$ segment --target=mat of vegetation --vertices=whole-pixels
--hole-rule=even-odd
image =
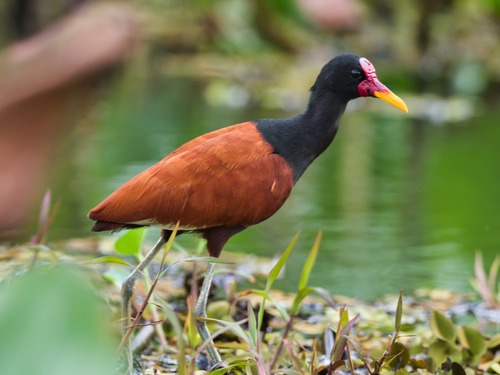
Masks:
[[[263,259],[247,255],[225,253],[224,259],[216,260],[175,246],[166,248],[164,257],[146,271],[134,298],[134,323],[130,326],[137,374],[188,374],[210,372],[203,345],[196,332],[193,308],[207,261],[218,261],[218,273],[208,307],[208,321],[217,346],[228,367],[211,371],[212,374],[318,374],[347,373],[370,374],[392,373],[449,374],[500,374],[500,312],[497,290],[500,259],[496,259],[486,273],[478,255],[472,284],[479,293],[461,294],[443,290],[419,290],[407,295],[399,291],[369,303],[344,296],[338,296],[308,283],[320,245],[320,233],[307,256],[296,293],[284,293],[272,287],[278,277],[286,277],[286,260],[292,254],[297,235],[278,260]],[[120,357],[120,284],[142,256],[144,230],[125,231],[119,238],[73,240],[49,246],[39,244],[1,249],[0,268],[2,280],[0,292],[0,373],[75,374],[109,374]]]

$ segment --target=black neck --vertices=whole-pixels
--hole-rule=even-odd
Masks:
[[[340,118],[345,109],[347,102],[331,93],[316,89],[312,91],[307,110],[303,113],[291,119],[268,119],[256,121],[258,129],[266,141],[274,147],[275,152],[281,155],[288,163],[294,172],[294,181],[296,182],[313,160],[323,152],[332,142],[338,129]]]

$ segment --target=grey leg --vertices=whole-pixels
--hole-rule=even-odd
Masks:
[[[136,282],[145,268],[150,264],[153,259],[162,248],[166,241],[163,236],[162,236],[142,261],[133,271],[122,284],[121,292],[122,304],[122,327],[121,325],[122,335],[125,335],[132,321],[131,318],[131,300],[135,287]],[[131,374],[133,370],[132,361],[132,354],[130,346],[130,338],[126,342],[124,349],[126,355],[128,368]]]
[[[195,311],[196,317],[207,318],[206,309],[207,301],[213,279],[215,267],[215,263],[208,263],[204,281],[196,304]],[[196,322],[198,332],[203,342],[208,342],[207,350],[212,364],[213,366],[222,363],[221,357],[216,349],[205,321],[197,319]]]

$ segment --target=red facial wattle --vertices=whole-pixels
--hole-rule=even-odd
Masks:
[[[358,91],[360,95],[364,97],[371,96],[376,97],[385,101],[399,109],[405,112],[408,112],[407,106],[398,96],[393,93],[384,85],[378,80],[375,69],[373,65],[370,61],[365,58],[360,58],[359,62],[364,74],[366,78],[358,86]]]

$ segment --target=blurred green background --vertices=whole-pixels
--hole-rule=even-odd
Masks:
[[[499,40],[500,0],[430,1],[330,1],[240,0],[150,1],[125,1],[111,6],[130,6],[142,27],[135,50],[120,67],[108,72],[95,88],[92,104],[77,105],[67,120],[73,127],[60,143],[55,171],[47,184],[62,205],[49,236],[50,241],[89,236],[92,224],[85,214],[118,186],[192,138],[218,128],[251,119],[294,116],[306,106],[308,91],[322,65],[339,52],[353,52],[373,61],[380,80],[406,101],[411,112],[407,115],[376,99],[360,99],[350,104],[333,145],[307,171],[282,209],[271,219],[232,238],[225,250],[273,256],[282,252],[297,230],[303,231],[295,253],[288,263],[286,280],[280,287],[296,286],[302,264],[318,230],[324,231],[320,254],[310,284],[328,288],[332,293],[371,298],[388,292],[409,291],[419,287],[436,287],[468,291],[475,251],[481,250],[488,265],[499,251],[500,126],[499,122],[500,54]],[[0,15],[4,20],[0,42],[5,47],[37,33],[74,10],[85,1],[9,1],[0,3]],[[197,239],[185,235],[178,240],[185,246],[196,246]]]

